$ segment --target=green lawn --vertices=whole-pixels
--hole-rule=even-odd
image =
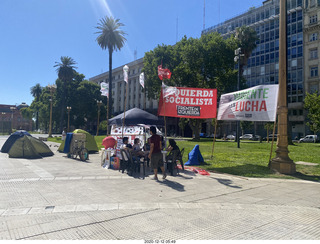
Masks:
[[[176,140],[177,144],[180,148],[180,149],[185,148],[185,152],[183,156],[184,163],[188,161],[188,153],[198,144],[205,163],[199,167],[212,171],[248,177],[273,178],[283,178],[296,179],[296,178],[315,181],[320,181],[320,143],[298,143],[289,146],[289,156],[294,162],[301,161],[313,163],[317,163],[317,166],[310,166],[297,164],[296,169],[297,173],[291,176],[273,173],[268,167],[271,145],[271,143],[263,142],[241,141],[240,148],[237,148],[237,143],[232,141],[216,141],[215,143],[213,156],[211,159],[213,140],[211,139],[202,139],[198,142],[186,139],[187,140]],[[102,147],[102,141],[105,136],[97,136],[95,139],[99,148]],[[51,141],[61,142],[61,138],[56,137],[48,139]],[[276,142],[274,143],[272,158],[275,157]]]
[[[237,143],[233,142],[217,141],[214,146],[214,151],[213,156],[211,159],[213,141],[206,139],[201,139],[200,143],[191,140],[183,141],[176,141],[180,149],[185,148],[184,161],[185,163],[188,159],[188,154],[197,143],[199,145],[201,153],[206,164],[200,166],[207,170],[226,173],[236,175],[250,177],[286,178],[299,178],[309,180],[320,181],[320,144],[306,143],[302,143],[289,146],[289,156],[294,162],[301,161],[313,163],[317,163],[317,166],[310,166],[297,164],[296,167],[297,172],[295,175],[291,176],[273,173],[268,167],[271,146],[271,142],[269,143],[263,142],[263,143],[247,141],[241,141],[240,148],[237,148]],[[274,149],[272,154],[272,158],[275,157],[276,144],[274,142]]]

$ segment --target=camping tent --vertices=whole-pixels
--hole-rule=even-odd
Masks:
[[[8,152],[10,158],[30,158],[34,159],[35,158],[39,158],[53,155],[53,153],[47,145],[43,142],[38,139],[33,137],[29,135],[24,135],[16,140],[11,146]]]
[[[85,146],[89,153],[98,152],[98,147],[94,138],[91,134],[85,131],[80,129],[77,129],[72,132],[74,133],[82,133],[86,134],[86,141]],[[58,149],[59,152],[64,152],[65,142],[66,141],[63,141]]]
[[[114,125],[114,124],[118,125],[122,125],[124,116],[125,114],[125,125],[136,125],[140,124],[153,125],[163,125],[163,120],[152,114],[138,108],[134,108],[129,110],[124,113],[118,115],[110,119],[109,120],[109,125]]]
[[[196,145],[189,154],[188,157],[189,160],[184,164],[188,166],[193,165],[200,165],[200,163],[204,163],[204,160],[201,154],[199,147],[199,145]]]
[[[27,131],[23,130],[19,130],[17,131],[10,135],[10,136],[6,141],[2,147],[1,150],[1,152],[6,153],[8,153],[11,147],[17,139],[18,139],[24,136],[25,135],[31,136]]]

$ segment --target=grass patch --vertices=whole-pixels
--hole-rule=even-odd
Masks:
[[[176,140],[177,144],[180,148],[180,149],[185,148],[185,152],[183,156],[184,163],[188,161],[188,153],[198,144],[205,163],[204,165],[200,165],[201,168],[214,172],[218,172],[247,177],[272,178],[301,179],[320,182],[320,158],[319,154],[320,150],[320,144],[308,143],[297,143],[294,145],[289,145],[289,156],[294,162],[301,161],[313,163],[317,163],[317,166],[313,166],[296,164],[296,169],[297,173],[293,175],[285,175],[272,172],[268,167],[271,147],[271,143],[263,142],[241,141],[240,148],[237,148],[237,143],[232,141],[216,141],[213,156],[211,159],[212,147],[213,142],[212,139],[203,138],[199,141],[187,140]],[[95,136],[98,148],[102,148],[102,140],[107,136]],[[61,143],[61,137],[48,138],[52,141]],[[274,143],[272,155],[272,159],[276,155],[275,151],[276,147],[276,143]]]
[[[191,140],[185,141],[177,141],[178,146],[181,148],[185,148],[185,153],[183,157],[185,163],[188,159],[188,154],[197,143],[199,145],[201,153],[206,163],[200,167],[210,171],[219,172],[248,177],[273,178],[284,178],[293,179],[298,178],[307,180],[320,181],[320,158],[319,154],[320,148],[320,144],[315,144],[311,143],[305,144],[297,144],[288,147],[289,151],[289,156],[294,162],[303,161],[317,164],[317,166],[310,166],[297,164],[296,169],[297,173],[291,176],[280,174],[276,174],[268,168],[271,147],[271,143],[261,142],[241,141],[240,148],[237,148],[237,142],[232,142],[216,141],[213,156],[211,159],[212,149],[212,140],[203,139],[199,143]],[[275,157],[276,144],[274,144],[272,155],[272,158]]]

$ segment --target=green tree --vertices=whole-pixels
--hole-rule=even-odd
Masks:
[[[252,128],[253,124],[253,122],[251,121],[240,121],[240,127],[242,131],[242,135],[243,135],[245,130]]]
[[[184,118],[179,118],[179,122],[178,125],[181,130],[182,134],[182,137],[184,137],[184,130],[185,128],[188,123],[188,119]]]
[[[107,17],[100,19],[100,22],[96,28],[99,30],[96,34],[100,34],[97,38],[96,40],[101,48],[104,49],[108,49],[109,57],[109,106],[107,118],[111,118],[112,112],[112,57],[113,51],[115,51],[119,50],[123,47],[126,40],[124,36],[126,33],[120,29],[124,25],[118,21],[120,21],[119,19],[115,19],[112,17]]]
[[[304,100],[304,107],[308,112],[307,116],[310,121],[308,122],[307,123],[307,124],[312,132],[313,131],[315,135],[319,130],[320,132],[320,95],[319,95],[316,93],[310,94],[308,92]]]
[[[35,98],[36,102],[38,102],[43,89],[39,83],[38,82],[35,86],[31,87],[30,91],[32,96]],[[39,126],[38,120],[40,119],[37,117],[39,117],[38,112],[39,114],[39,107],[38,109],[35,105],[36,121],[36,130],[38,130]]]
[[[59,80],[55,83],[57,83],[57,91],[60,91],[61,100],[60,101],[61,110],[60,117],[60,131],[62,131],[64,123],[64,118],[66,113],[66,109],[67,103],[66,103],[68,96],[70,93],[68,90],[68,83],[71,83],[73,79],[75,76],[75,70],[77,67],[73,66],[77,63],[70,57],[66,56],[62,56],[60,59],[61,62],[54,62],[57,64],[53,66],[57,68],[56,71],[57,71]]]
[[[144,54],[144,66],[143,71],[146,77],[145,84],[146,90],[149,98],[155,99],[159,98],[161,86],[161,82],[157,74],[157,67],[161,64],[172,71],[171,79],[165,81],[166,85],[178,86],[182,87],[217,88],[218,92],[218,97],[222,93],[233,91],[237,80],[236,72],[234,69],[234,50],[237,45],[236,40],[232,37],[226,40],[216,33],[201,36],[199,39],[193,38],[183,38],[173,46],[159,45],[153,50]],[[196,137],[195,140],[200,138],[201,119],[189,120],[190,127],[194,129],[193,133]]]
[[[244,66],[246,66],[249,58],[250,57],[252,52],[256,47],[256,42],[260,39],[258,39],[256,31],[250,27],[244,26],[240,26],[242,27],[237,27],[236,30],[235,37],[238,42],[238,46],[241,48],[241,52],[243,55],[241,59],[240,57],[240,73],[241,77],[244,71]]]
[[[275,122],[267,122],[264,126],[264,127],[267,131],[267,141],[269,144],[269,135],[272,130],[273,133],[274,123]]]

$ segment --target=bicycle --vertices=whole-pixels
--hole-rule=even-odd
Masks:
[[[89,157],[89,153],[87,149],[86,150],[85,145],[84,147],[85,141],[79,140],[74,140],[74,144],[72,148],[71,149],[70,154],[71,158],[76,159],[79,154],[80,161],[86,161]],[[80,143],[80,147],[79,145]]]

